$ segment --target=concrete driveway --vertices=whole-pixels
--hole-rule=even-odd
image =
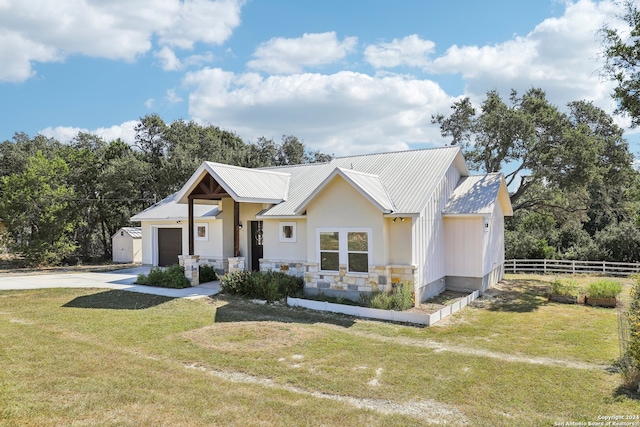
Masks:
[[[7,290],[54,288],[97,288],[116,289],[164,296],[176,298],[186,298],[191,299],[214,295],[220,292],[221,288],[218,281],[205,283],[195,287],[180,289],[163,288],[134,284],[138,274],[148,274],[151,267],[136,267],[108,272],[77,272],[46,274],[0,275],[0,291]]]

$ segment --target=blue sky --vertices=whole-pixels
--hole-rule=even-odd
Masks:
[[[67,141],[80,131],[96,132],[108,140],[118,137],[132,143],[134,122],[146,114],[157,113],[168,123],[177,119],[194,120],[236,132],[248,142],[263,136],[279,141],[283,134],[299,136],[309,148],[339,155],[439,146],[446,143],[429,119],[433,113],[446,112],[457,97],[468,96],[477,103],[489,89],[498,89],[506,98],[513,87],[522,93],[531,87],[542,87],[552,101],[560,107],[573,100],[586,99],[612,113],[614,105],[609,96],[612,86],[598,76],[600,41],[595,31],[605,22],[618,26],[614,18],[619,9],[609,0],[487,0],[424,1],[420,0],[329,0],[321,1],[281,0],[113,0],[108,2],[81,0],[0,0],[0,140],[12,139],[14,132],[40,133]],[[629,120],[617,117],[617,123],[626,128]],[[627,136],[633,141],[638,138],[630,131]]]

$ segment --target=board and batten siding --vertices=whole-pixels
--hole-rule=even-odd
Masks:
[[[456,186],[461,175],[453,162],[449,167],[432,194],[420,216],[413,220],[413,263],[418,266],[418,275],[419,281],[417,290],[441,279],[444,287],[444,278],[446,274],[445,233],[442,213],[449,198]],[[426,299],[423,295],[420,299]]]
[[[490,241],[486,236],[489,233],[484,233],[483,228],[484,221],[482,216],[474,217],[448,218],[444,219],[446,237],[445,245],[446,263],[446,276],[469,277],[483,277],[483,257],[480,256],[487,247]]]
[[[505,253],[504,246],[504,216],[500,202],[496,202],[493,213],[489,221],[489,230],[484,232],[483,253],[484,263],[482,276],[485,276],[504,264]]]

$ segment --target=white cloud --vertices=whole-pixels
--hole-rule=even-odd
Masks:
[[[176,71],[181,70],[186,67],[200,66],[201,64],[212,62],[214,58],[213,54],[210,52],[203,54],[190,55],[182,60],[178,58],[174,50],[166,46],[165,46],[153,53],[154,57],[160,60],[160,65],[163,70],[168,71]]]
[[[183,101],[183,99],[178,95],[176,93],[175,89],[168,89],[166,93],[166,99],[168,103],[172,105],[177,104]]]
[[[155,102],[155,100],[154,98],[150,98],[146,100],[144,104],[147,107],[145,108],[151,109],[153,106]]]
[[[390,43],[381,43],[377,45],[368,45],[364,52],[365,60],[376,68],[391,68],[405,65],[417,67],[423,67],[427,65],[429,61],[428,55],[434,51],[435,43],[429,40],[422,40],[418,35],[414,34],[400,39],[395,39]]]
[[[258,46],[253,55],[256,59],[249,61],[247,65],[250,69],[265,71],[271,73],[297,73],[308,67],[315,67],[333,63],[343,58],[354,50],[357,44],[357,37],[346,37],[342,42],[338,40],[335,32],[305,34],[299,38],[274,38]]]
[[[174,24],[159,31],[160,43],[185,49],[192,49],[195,42],[202,42],[212,44],[221,44],[229,38],[234,28],[240,24],[240,9],[245,0],[221,0],[214,2],[207,0],[182,0],[179,4]]]
[[[174,71],[179,70],[182,66],[181,62],[177,57],[172,49],[164,45],[164,47],[158,51],[155,51],[153,55],[160,60],[162,69],[166,71]]]
[[[461,73],[467,85],[467,92],[473,97],[481,97],[490,89],[498,89],[504,97],[508,96],[510,89],[515,88],[521,93],[532,87],[541,87],[553,102],[563,106],[570,101],[582,99],[591,100],[606,111],[613,111],[614,107],[610,97],[612,85],[600,78],[599,72],[602,65],[598,60],[601,48],[601,41],[597,32],[605,22],[610,22],[619,10],[609,1],[595,2],[588,0],[581,0],[575,3],[568,2],[564,15],[556,18],[548,18],[538,25],[528,34],[492,46],[451,46],[445,53],[426,66],[429,71],[446,74]]]
[[[233,29],[240,24],[240,9],[245,0],[119,0],[91,2],[87,0],[50,0],[43,2],[21,1],[0,2],[0,81],[24,81],[34,74],[32,67],[33,62],[59,61],[74,54],[118,60],[132,61],[151,50],[153,37],[158,37],[160,47],[190,49],[197,43],[220,44],[227,40]],[[161,49],[160,56],[168,70],[176,66],[175,58],[170,57],[169,50]]]
[[[192,89],[189,100],[191,114],[196,120],[212,123],[235,131],[247,140],[255,140],[259,135],[279,139],[282,134],[293,134],[303,139],[309,148],[339,155],[354,153],[408,149],[411,143],[442,143],[438,131],[429,125],[431,115],[448,107],[452,101],[435,82],[392,74],[374,76],[348,71],[327,75],[308,73],[264,78],[256,73],[236,74],[216,68],[206,68],[200,71],[188,73],[183,83]]]
[[[76,127],[59,126],[55,127],[48,127],[38,132],[38,133],[51,138],[54,138],[61,142],[68,143],[80,132],[95,134],[108,142],[120,138],[129,145],[133,145],[135,142],[135,127],[139,122],[134,120],[125,122],[119,125],[114,125],[105,129],[104,127],[92,130]]]

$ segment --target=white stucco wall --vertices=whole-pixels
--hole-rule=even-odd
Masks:
[[[195,226],[203,224],[207,224],[208,228],[208,238],[205,240],[201,240],[196,237],[194,240],[194,249],[195,255],[219,258],[217,257],[222,257],[223,250],[222,245],[222,220],[219,219],[215,220],[206,221],[198,220],[195,221]],[[184,232],[187,232],[187,246],[188,244],[188,230],[185,228]]]
[[[383,231],[384,225],[384,220],[382,212],[356,190],[340,176],[336,176],[307,206],[307,262],[318,262],[316,232],[317,228],[371,228],[371,236],[372,256],[369,261],[369,265],[387,265],[387,250],[388,244],[385,240]]]
[[[385,218],[384,225],[385,235],[388,242],[387,261],[383,264],[404,265],[412,265],[412,218],[406,217],[403,222],[399,217],[394,223],[392,218]]]
[[[271,219],[263,221],[264,254],[264,258],[267,259],[294,261],[307,261],[307,228],[305,219]],[[296,242],[280,242],[280,223],[284,222],[291,223],[295,223],[296,231]]]

